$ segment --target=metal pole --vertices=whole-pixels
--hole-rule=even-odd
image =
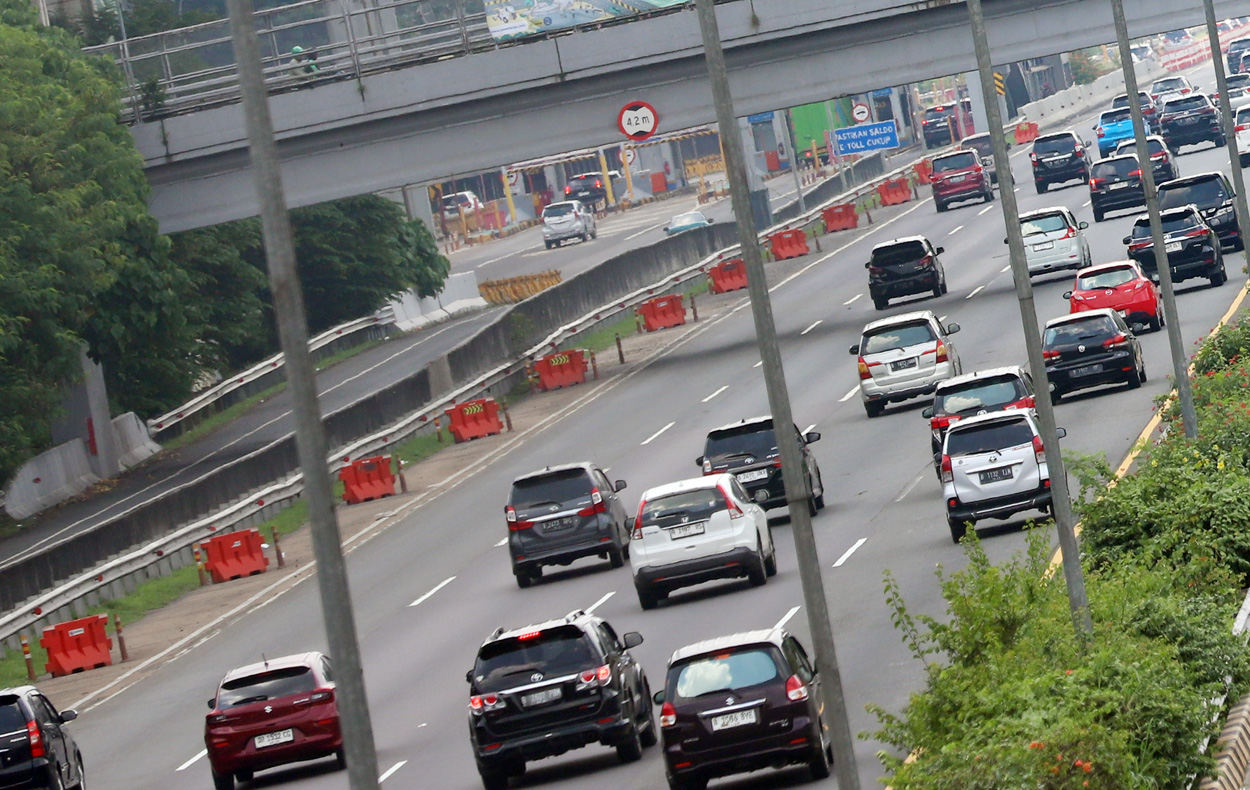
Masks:
[[[1222,50],[1219,43],[1218,27],[1212,0],[1204,0],[1204,8],[1216,78],[1217,90],[1220,96],[1220,107],[1222,115],[1222,127],[1230,159],[1233,185],[1236,194],[1235,203],[1236,218],[1246,264],[1250,267],[1250,249],[1246,245],[1245,232],[1250,226],[1250,210],[1247,205],[1244,179],[1234,130],[1235,118],[1227,85],[1225,64]]]
[[[782,463],[783,475],[804,598],[826,711],[825,723],[830,727],[835,769],[839,790],[860,790],[853,743],[817,551],[808,508],[809,490],[800,455],[766,281],[752,214],[741,136],[721,135],[725,145],[726,167],[742,256],[748,276],[748,287],[769,403]],[[719,128],[725,130],[737,128],[713,0],[695,0]]]
[[[354,790],[378,790],[377,759],[338,523],[333,508],[326,439],[317,401],[302,294],[297,276],[291,227],[284,196],[253,18],[253,0],[227,0],[255,182],[260,205],[263,237],[276,317],[292,400],[297,448],[304,479],[321,602],[329,649],[336,666],[336,683],[350,788]]]
[[[841,155],[837,148],[836,141],[835,121],[830,100],[824,103],[829,127],[827,139],[827,157],[832,164],[836,162],[842,193],[848,192],[848,184]]]
[[[1044,376],[1045,367],[1041,346],[1041,339],[1026,258],[1006,138],[995,92],[991,61],[981,0],[967,0],[976,57],[995,161],[1003,164],[998,169],[999,186],[1009,247],[1010,263],[1023,326],[1029,369]],[[1051,484],[1053,513],[1063,556],[1063,568],[1073,622],[1078,639],[1083,642],[1092,634],[1092,623],[1082,571],[1066,474],[1061,454],[1052,401],[1047,387],[1039,387],[1035,399]]]
[[[791,111],[788,107],[784,112],[787,132],[790,141],[791,161],[791,167],[797,192],[800,214],[805,214],[807,210],[803,193],[801,177],[799,171],[799,164],[800,160]]]
[[[1196,413],[1175,298],[1175,292],[1160,218],[1157,193],[1140,104],[1137,99],[1139,90],[1132,62],[1132,56],[1122,0],[1110,0],[1117,34],[1118,45],[1133,124],[1136,150],[1144,186],[1147,211],[1150,221],[1156,268],[1159,278],[1175,382],[1179,397],[1185,434],[1190,440],[1197,437]]]

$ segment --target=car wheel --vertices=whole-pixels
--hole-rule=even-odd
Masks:
[[[953,542],[957,544],[965,537],[967,530],[967,521],[957,521],[948,517],[948,524]]]
[[[1143,359],[1140,370],[1140,377],[1142,382],[1146,382],[1148,380],[1146,371],[1144,363],[1144,359]]]
[[[641,700],[646,711],[643,728],[640,733],[640,740],[643,747],[651,747],[656,745],[660,739],[654,712],[654,707],[651,703],[651,693],[649,684],[644,675],[643,679]]]
[[[864,404],[867,415],[870,419],[875,418],[881,415],[885,406],[884,402],[879,401],[877,402],[865,402]]]
[[[590,238],[593,239],[597,239],[597,226],[591,230],[590,233]]]
[[[824,742],[823,733],[823,723],[818,719],[818,728],[820,732],[818,736],[818,743],[808,763],[809,772],[813,781],[818,781],[826,779],[831,775],[832,756],[831,747]]]
[[[212,777],[215,790],[234,790],[235,786],[235,780],[233,774],[227,773],[223,775],[212,770]]]
[[[1228,280],[1224,261],[1221,259],[1218,270],[1209,278],[1210,283],[1212,287],[1217,287],[1222,285]]]
[[[1215,141],[1216,148],[1225,147],[1227,143],[1226,137],[1224,135],[1220,135]]]
[[[642,748],[641,735],[637,722],[633,722],[628,729],[628,734],[626,740],[616,745],[617,756],[621,763],[631,763],[640,760],[642,756]]]
[[[76,765],[78,780],[75,790],[87,790],[85,775],[85,769],[83,760],[80,753],[76,755]]]
[[[1049,185],[1043,181],[1036,181],[1035,184],[1037,193],[1040,194],[1046,193]]]
[[[823,484],[823,480],[818,467],[817,470],[817,480],[819,480],[821,493],[815,497],[816,506],[818,510],[824,509],[825,505],[825,490]]]
[[[1148,317],[1148,327],[1150,331],[1155,332],[1160,331],[1161,327],[1161,321],[1160,319],[1161,313],[1158,313],[1154,316]]]
[[[1136,389],[1140,387],[1143,380],[1141,367],[1135,367],[1131,372],[1126,380],[1129,389]]]
[[[541,567],[533,568],[518,568],[514,569],[514,574],[519,588],[526,589],[530,587],[534,581],[541,577]]]
[[[640,605],[643,610],[652,610],[658,605],[658,597],[649,587],[640,584],[636,584],[636,590]]]
[[[489,769],[479,765],[478,769],[481,780],[485,790],[506,790],[509,783],[509,777],[507,773],[493,769]]]
[[[553,243],[549,241],[545,241],[545,248],[549,250],[553,248]]]
[[[778,570],[775,543],[771,552],[765,559],[764,564],[766,576],[771,577],[775,576]],[[770,528],[770,537],[771,535],[771,526]]]
[[[344,748],[340,747],[335,753],[336,767],[340,770],[345,770],[347,766],[346,756]]]
[[[763,553],[762,541],[757,541],[757,550],[752,565],[747,568],[747,576],[751,586],[762,586],[767,583],[768,576],[765,565],[765,560]]]
[[[1093,210],[1093,216],[1096,223],[1099,223],[1103,221],[1105,217],[1105,212],[1100,208],[1094,205]]]
[[[608,557],[612,568],[619,568],[623,566],[625,561],[625,548],[613,546],[608,552]]]
[[[874,307],[878,312],[886,309],[888,305],[888,297],[872,297]]]
[[[935,276],[932,290],[932,294],[935,299],[939,297],[944,293],[940,276]]]
[[[580,240],[584,243],[590,241],[590,234],[587,232],[583,232],[580,237]]]
[[[946,203],[935,199],[935,205],[937,212],[942,213],[946,211],[948,207]]]
[[[1250,165],[1250,154],[1243,154],[1245,153],[1239,155],[1239,162],[1241,167],[1245,168]]]
[[[993,202],[994,198],[994,194],[992,185],[986,189],[985,196],[984,200],[986,203]]]

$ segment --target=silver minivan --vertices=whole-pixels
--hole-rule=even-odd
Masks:
[[[871,322],[864,327],[860,343],[850,347],[849,354],[856,355],[862,402],[869,418],[879,417],[887,404],[933,393],[939,382],[962,373],[962,367],[957,351],[948,337],[961,329],[957,323],[944,324],[929,310],[911,312]]]
[[[1092,264],[1092,256],[1084,231],[1088,226],[1087,222],[1077,221],[1071,210],[1063,206],[1055,206],[1022,213],[1019,218],[1024,239],[1026,259],[1030,277],[1056,271],[1081,269]]]

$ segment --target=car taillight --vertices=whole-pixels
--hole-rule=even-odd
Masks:
[[[1099,138],[1105,137],[1105,130],[1100,126],[1096,128],[1096,133]]]
[[[607,507],[597,487],[594,487],[591,493],[591,505],[578,511],[578,516],[588,516],[607,512]]]
[[[879,275],[884,274],[885,271],[883,267],[873,265],[869,265],[868,270],[870,274],[875,275]],[[939,175],[938,180],[942,179]]]
[[[1083,146],[1077,144],[1074,148],[1074,153],[1078,155],[1083,154],[1084,150]]]
[[[670,703],[666,702],[662,705],[660,717],[660,726],[665,728],[675,726],[676,722],[676,718],[675,707]]]
[[[1089,186],[1091,190],[1095,190],[1108,179],[1091,178],[1089,182]]]
[[[941,462],[941,483],[949,483],[953,481],[953,468],[950,456],[948,455],[943,455]]]
[[[322,703],[334,701],[334,692],[331,690],[321,690],[313,693],[309,699],[311,703]]]
[[[568,195],[572,194],[573,189],[571,185],[566,185],[565,190],[565,194]]]
[[[1040,436],[1034,436],[1032,442],[1035,454],[1035,462],[1040,465],[1045,462],[1045,454],[1043,442]]]
[[[711,461],[706,458],[703,463],[702,470],[704,475],[708,475],[712,473],[713,467]]]
[[[724,499],[727,508],[730,514],[731,520],[743,517],[745,515],[743,511],[732,498],[724,488],[718,485],[718,489]]]
[[[636,516],[632,535],[632,539],[636,540],[640,540],[643,538],[642,531],[642,515],[646,504],[646,500],[642,500],[639,504],[638,512]]]
[[[802,701],[807,699],[809,695],[806,685],[802,682],[798,676],[793,675],[786,681],[786,693],[788,698],[792,701]]]
[[[1036,163],[1038,160],[1036,153],[1032,152],[1029,154],[1031,162]]]
[[[596,686],[605,686],[610,683],[612,674],[610,665],[604,665],[597,668],[583,671],[579,674],[578,679],[577,690],[583,690]]]
[[[46,756],[46,752],[41,731],[36,721],[30,720],[26,724],[30,749],[30,755],[32,759]]]
[[[862,356],[859,356],[857,365],[859,377],[862,381],[873,377],[870,368],[881,364],[877,362],[867,363]]]
[[[518,519],[515,509],[511,506],[506,506],[505,511],[508,527],[510,531],[518,531],[531,528],[533,525],[533,521],[521,520]]]
[[[931,429],[938,430],[947,428],[951,423],[957,421],[960,417],[952,415],[947,416],[935,416],[930,419],[930,423]]]
[[[1127,175],[1130,177],[1136,177],[1140,178],[1144,175],[1141,168],[1132,171]]]
[[[1043,350],[1042,355],[1044,359],[1051,359],[1056,358],[1060,356],[1060,352],[1057,350]]]
[[[602,181],[597,179],[595,183],[596,188],[602,188]]]
[[[939,341],[936,350],[936,356],[935,360],[939,363],[948,361],[948,353],[946,345]]]
[[[471,696],[469,704],[471,712],[475,715],[480,715],[485,712],[489,711],[498,710],[506,707],[506,703],[495,694],[478,695]]]
[[[1118,334],[1103,341],[1103,348],[1110,349],[1125,345],[1127,344],[1127,337],[1122,334]]]
[[[1234,131],[1238,133],[1244,131],[1249,128],[1250,128],[1250,124],[1239,124],[1234,127]]]
[[[1161,151],[1156,153],[1151,156],[1152,161],[1155,160],[1159,160],[1165,162],[1169,161],[1169,157],[1166,151]]]
[[[1067,231],[1061,238],[1061,240],[1066,240],[1071,239],[1076,237],[1077,233],[1077,229],[1073,227],[1069,227]]]

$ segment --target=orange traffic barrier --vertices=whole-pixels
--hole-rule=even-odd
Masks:
[[[578,349],[546,355],[534,362],[534,369],[537,375],[537,387],[544,391],[580,384],[586,382],[587,361],[583,350]]]
[[[719,294],[747,288],[748,282],[744,262],[740,259],[734,259],[716,264],[710,269],[709,288],[712,294]]]
[[[202,544],[206,554],[205,566],[214,583],[218,583],[265,572],[269,561],[263,552],[262,539],[259,531],[253,529],[238,531],[215,536]]]
[[[923,185],[927,185],[931,183],[932,165],[931,161],[927,160],[922,160],[915,163],[913,167],[919,184]]]
[[[1020,122],[1015,129],[1015,140],[1017,144],[1021,144],[1034,141],[1040,135],[1038,124],[1030,122]]]
[[[395,479],[390,456],[377,456],[355,460],[339,470],[338,479],[344,483],[343,497],[346,504],[355,504],[394,495]]]
[[[775,259],[780,260],[799,257],[810,252],[805,231],[800,229],[779,232],[770,236],[770,246]]]
[[[456,443],[501,433],[504,427],[499,415],[499,405],[493,398],[483,398],[457,404],[445,411],[449,418],[449,429]]]
[[[825,208],[822,213],[827,232],[831,232],[856,228],[858,224],[858,215],[855,204],[841,204]]]
[[[111,652],[112,642],[106,635],[107,615],[95,615],[54,625],[44,630],[39,644],[47,650],[48,659],[45,668],[54,678],[112,664]]]
[[[912,187],[906,178],[892,180],[888,180],[877,186],[876,190],[881,199],[882,205],[887,206],[898,205],[910,201],[912,197]]]
[[[685,309],[682,295],[676,295],[657,297],[643,302],[636,310],[636,314],[642,317],[645,330],[649,332],[685,324]]]

